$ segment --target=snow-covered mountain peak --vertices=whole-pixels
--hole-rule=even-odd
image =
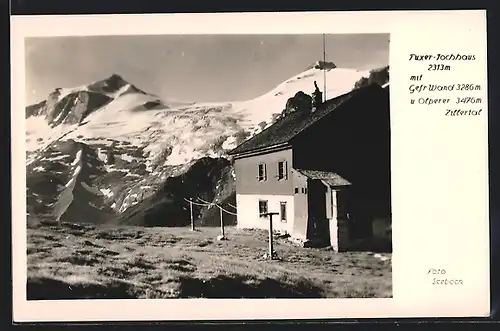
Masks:
[[[92,83],[87,86],[87,90],[94,92],[103,94],[112,97],[116,97],[122,94],[127,93],[137,93],[146,94],[145,92],[139,89],[127,81],[119,74],[113,73],[108,77],[104,79],[96,81]]]

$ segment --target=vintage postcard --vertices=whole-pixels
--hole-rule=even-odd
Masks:
[[[418,317],[464,317],[489,315],[489,237],[487,148],[486,11],[345,12],[52,16],[12,17],[13,283],[15,321],[213,320]]]

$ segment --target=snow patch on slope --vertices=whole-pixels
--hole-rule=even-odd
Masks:
[[[55,140],[62,135],[72,129],[76,127],[76,125],[72,125],[62,124],[56,127],[52,128],[46,120],[44,116],[32,116],[26,119],[26,142],[25,147],[27,152],[32,152],[40,149],[47,145],[50,142]]]
[[[282,83],[269,92],[255,99],[246,102],[236,103],[235,108],[248,119],[249,123],[255,125],[263,121],[269,121],[271,114],[266,109],[272,110],[276,113],[281,112],[284,108],[288,99],[300,91],[310,95],[314,90],[314,81],[317,81],[318,85],[322,85],[323,79],[323,70],[311,69],[297,75]],[[355,83],[361,78],[369,76],[369,71],[363,71],[352,69],[337,68],[326,72],[327,86],[326,98],[330,99],[345,93],[351,91]]]

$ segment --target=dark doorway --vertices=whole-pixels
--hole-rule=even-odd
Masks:
[[[309,240],[318,244],[323,244],[328,245],[330,236],[329,231],[329,222],[327,218],[327,208],[326,199],[327,187],[319,180],[308,180],[308,198],[308,232],[307,236]]]

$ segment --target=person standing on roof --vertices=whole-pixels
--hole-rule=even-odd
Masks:
[[[312,94],[313,100],[313,109],[316,108],[321,105],[322,101],[322,93],[319,89],[316,81],[314,81],[315,90]]]

